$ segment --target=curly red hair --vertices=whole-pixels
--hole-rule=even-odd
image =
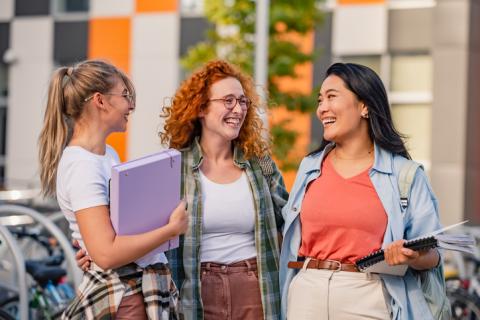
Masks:
[[[233,77],[240,82],[246,96],[251,102],[238,137],[234,140],[234,144],[242,150],[247,160],[253,156],[260,157],[270,154],[270,143],[269,136],[265,133],[263,123],[258,114],[261,108],[259,97],[256,93],[252,79],[243,73],[236,67],[223,60],[214,60],[207,63],[183,82],[176,92],[170,106],[164,106],[162,117],[166,118],[164,129],[159,135],[162,143],[172,148],[180,149],[189,146],[197,136],[201,136],[201,124],[199,118],[200,111],[208,107],[210,96],[210,87],[216,82],[226,78]]]

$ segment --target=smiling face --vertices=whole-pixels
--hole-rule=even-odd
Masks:
[[[208,107],[200,112],[199,116],[202,128],[202,139],[219,139],[223,142],[230,142],[237,138],[239,134],[247,113],[247,109],[243,109],[237,100],[234,107],[230,110],[225,107],[224,101],[216,99],[233,98],[239,99],[246,96],[241,83],[236,78],[228,77],[214,83],[210,88],[210,90]]]
[[[129,116],[133,110],[134,112],[135,106],[131,94],[128,90],[125,84],[122,80],[118,78],[115,83],[114,87],[107,93],[103,94],[105,98],[106,103],[108,106],[108,111],[106,117],[112,132],[122,132],[126,131]]]
[[[356,95],[347,88],[343,80],[339,77],[335,75],[330,75],[324,81],[320,90],[318,100],[317,116],[324,126],[324,139],[328,141],[332,141],[337,143],[341,143],[348,139],[356,136],[360,134],[366,134],[368,137],[368,121],[361,116],[369,111],[363,102],[359,101]]]

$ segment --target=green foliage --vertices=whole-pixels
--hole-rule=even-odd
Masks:
[[[296,66],[312,61],[317,53],[302,53],[297,44],[288,41],[286,36],[292,33],[303,35],[313,30],[315,26],[322,22],[322,15],[316,7],[316,0],[304,0],[300,1],[284,0],[270,0],[268,76],[268,90],[270,106],[284,106],[291,110],[298,110],[304,112],[312,112],[316,107],[316,92],[309,95],[292,92],[281,92],[273,80],[282,77],[297,78],[295,70]],[[253,74],[255,38],[255,0],[205,0],[205,16],[215,27],[207,32],[207,40],[198,44],[190,49],[181,61],[182,65],[186,70],[191,71],[197,68],[206,62],[217,57],[224,58],[239,66],[247,73]],[[285,128],[286,122],[281,122],[270,127],[274,143],[274,156],[281,161],[281,169],[286,170],[296,167],[299,159],[294,159],[289,155],[296,141],[297,133]]]

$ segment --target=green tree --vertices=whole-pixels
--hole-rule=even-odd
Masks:
[[[277,85],[277,80],[282,77],[289,77],[296,78],[295,66],[312,61],[317,53],[305,53],[301,52],[298,45],[287,40],[286,36],[293,33],[304,35],[313,30],[315,26],[322,21],[322,16],[316,5],[316,0],[293,1],[289,0],[270,0],[269,34],[268,83],[269,107],[284,106],[290,110],[298,110],[304,112],[311,112],[316,107],[315,95],[305,95],[293,92],[281,92]],[[182,59],[182,65],[188,71],[194,70],[205,62],[220,56],[238,65],[249,74],[253,73],[255,39],[255,0],[205,0],[205,15],[214,27],[207,32],[207,40],[192,47]],[[286,128],[290,120],[285,120],[270,127],[274,143],[273,153],[283,170],[296,168],[299,160],[291,156],[290,152],[296,140],[297,133]]]

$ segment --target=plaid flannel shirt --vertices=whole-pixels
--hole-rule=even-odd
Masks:
[[[279,252],[278,233],[281,229],[283,222],[281,211],[287,200],[288,196],[282,176],[272,160],[268,157],[261,159],[245,159],[241,150],[234,147],[234,164],[244,170],[247,176],[253,195],[256,212],[255,227],[255,243],[257,254],[257,264],[264,318],[270,320],[280,318],[279,263]],[[180,239],[180,247],[166,252],[174,281],[180,288],[179,312],[181,318],[190,320],[203,319],[203,308],[201,298],[200,267],[200,250],[202,234],[202,214],[201,187],[199,175],[199,169],[203,158],[197,137],[190,146],[182,151],[182,193],[188,204],[188,213],[190,217],[189,229]]]
[[[92,262],[89,270],[85,272],[76,296],[63,313],[61,319],[78,320],[82,319],[111,320],[115,319],[117,311],[123,297],[138,293],[143,294],[146,311],[149,320],[174,320],[179,319],[177,311],[178,291],[172,279],[170,271],[167,265],[160,263],[141,268],[133,263],[114,270],[103,270]]]

